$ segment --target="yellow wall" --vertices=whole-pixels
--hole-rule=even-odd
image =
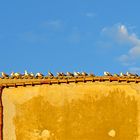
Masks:
[[[86,83],[75,83],[71,84],[49,85],[32,86],[13,88],[5,88],[2,95],[2,99],[4,108],[4,126],[3,128],[4,140],[140,140],[139,134],[140,128],[140,116],[139,112],[140,104],[140,84],[127,83],[103,82],[97,82],[93,83],[90,82]]]

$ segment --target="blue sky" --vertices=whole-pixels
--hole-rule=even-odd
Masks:
[[[12,71],[23,73],[25,69],[31,72],[42,72],[45,74],[49,71],[55,73],[59,71],[67,72],[65,71],[82,71],[93,72],[97,75],[102,75],[104,71],[108,71],[112,73],[116,73],[130,71],[140,73],[140,22],[139,18],[140,8],[139,9],[140,1],[138,0],[119,0],[115,1],[111,0],[5,0],[0,2],[0,58],[1,62],[0,67],[0,71],[4,71],[8,73]]]

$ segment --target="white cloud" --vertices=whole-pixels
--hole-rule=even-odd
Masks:
[[[73,31],[69,34],[68,39],[68,41],[71,43],[79,43],[81,40],[81,34],[79,30],[77,30],[79,29],[75,27],[71,30]]]
[[[86,15],[85,16],[92,18],[96,16],[96,14],[92,12],[88,12],[84,14]]]
[[[25,40],[29,42],[35,43],[40,42],[45,42],[43,43],[47,42],[47,36],[48,35],[35,33],[31,31],[29,32],[24,32],[24,33],[20,35],[20,38],[23,40]]]
[[[49,20],[44,22],[40,25],[43,27],[50,29],[56,30],[61,29],[63,24],[61,20]]]
[[[140,38],[138,38],[136,34],[134,32],[130,33],[128,30],[128,29],[125,25],[121,24],[117,25],[112,26],[114,27],[107,28],[103,28],[102,32],[110,36],[114,39],[119,43],[128,44],[130,44],[131,48],[130,47],[126,53],[121,55],[120,57],[119,55],[119,60],[125,65],[134,64],[134,61],[140,58]]]

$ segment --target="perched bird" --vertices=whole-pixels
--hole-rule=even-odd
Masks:
[[[20,78],[22,75],[19,73],[18,72],[14,73],[14,74],[16,78]]]
[[[62,72],[60,72],[61,76],[66,76],[66,74]]]
[[[127,75],[121,72],[120,71],[120,76],[123,77],[127,76]]]
[[[10,76],[14,78],[14,72],[11,72]]]
[[[4,78],[8,78],[9,76],[9,75],[3,72],[1,72],[2,77]]]
[[[74,76],[77,77],[77,76],[81,76],[81,73],[79,72],[74,72]]]
[[[94,77],[96,75],[92,73],[91,73],[88,75]]]
[[[85,72],[82,72],[81,75],[83,76],[87,76],[89,75]]]
[[[119,77],[119,75],[115,73],[113,76],[118,77]]]
[[[68,76],[72,76],[73,78],[74,74],[73,73],[67,72],[66,75]]]
[[[10,74],[12,78],[21,78],[22,76],[23,75],[17,72],[16,73],[12,72],[10,73],[12,74]]]
[[[44,75],[42,73],[38,72],[39,73],[36,73],[35,77],[39,78],[37,77],[43,77]]]
[[[130,76],[137,77],[139,76],[137,74],[133,74],[129,72],[126,72],[126,75],[132,77]]]
[[[50,77],[54,77],[54,76],[49,70],[48,75]]]
[[[32,77],[36,76],[34,74],[34,73],[31,72],[30,75]]]
[[[58,77],[61,76],[63,75],[59,72],[57,72],[57,75]]]
[[[104,74],[104,76],[112,76],[112,74],[108,72],[105,71]]]
[[[25,79],[30,78],[30,74],[26,71],[28,70],[25,70],[23,76],[22,74],[22,78],[27,78]]]
[[[25,70],[24,75],[25,76],[29,77],[27,76],[31,75],[26,71],[28,70]]]

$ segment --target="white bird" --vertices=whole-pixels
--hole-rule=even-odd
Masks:
[[[67,72],[66,75],[69,76],[74,76],[74,74],[69,72]]]
[[[80,72],[74,72],[74,76],[77,76],[75,77],[80,76],[81,76]]]
[[[123,72],[120,72],[120,76],[123,77],[127,76],[128,75],[121,73]]]
[[[1,72],[2,77],[4,78],[8,78],[9,76],[9,75],[3,72]]]
[[[131,77],[132,76],[138,77],[138,75],[137,74],[133,74],[129,72],[126,72],[126,75]]]
[[[105,71],[104,74],[104,76],[112,76],[112,74],[108,72]]]
[[[14,77],[14,72],[11,72],[10,76],[13,77]]]
[[[14,76],[17,78],[20,78],[22,75],[20,73],[16,72],[15,74],[14,72]]]
[[[32,77],[34,77],[34,73],[31,72],[30,75]]]
[[[27,70],[25,70],[24,75],[25,76],[29,76],[29,72],[28,74]]]
[[[57,72],[57,75],[58,77],[61,76],[63,75],[59,72]]]
[[[35,77],[41,77],[45,76],[41,73],[40,72],[36,73]]]
[[[49,70],[48,75],[49,77],[53,77],[54,76]]]
[[[11,74],[10,74],[12,78],[20,78],[22,75],[20,73],[16,72],[17,73],[11,72]]]
[[[89,75],[85,72],[82,72],[81,75],[83,76],[87,76]]]

